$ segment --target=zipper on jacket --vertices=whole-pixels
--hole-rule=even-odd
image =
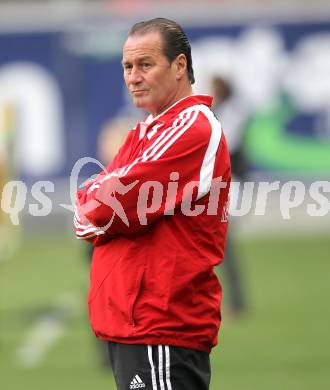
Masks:
[[[142,289],[143,281],[144,270],[143,270],[138,280],[138,287],[135,295],[133,299],[132,300],[129,316],[129,321],[130,325],[134,328],[136,327],[136,323],[134,317],[134,313],[135,305]]]

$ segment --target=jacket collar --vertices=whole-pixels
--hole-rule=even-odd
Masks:
[[[210,95],[191,95],[179,100],[169,107],[164,111],[156,117],[152,117],[151,114],[145,119],[139,123],[139,139],[141,140],[151,130],[152,133],[149,134],[149,139],[156,133],[158,128],[167,121],[176,116],[183,110],[194,105],[199,104],[203,104],[209,107],[211,107],[213,99]]]
[[[191,95],[183,98],[179,100],[169,107],[164,111],[154,118],[150,114],[145,121],[148,125],[148,126],[156,124],[154,123],[164,122],[170,118],[175,116],[179,114],[183,110],[191,106],[198,104],[203,104],[209,107],[211,107],[213,99],[210,95],[199,95]]]

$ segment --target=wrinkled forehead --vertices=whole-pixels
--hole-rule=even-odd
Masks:
[[[159,32],[149,32],[144,34],[135,34],[128,37],[123,47],[123,61],[143,56],[163,56],[163,41],[161,36]]]

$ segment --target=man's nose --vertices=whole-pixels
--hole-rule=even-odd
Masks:
[[[135,83],[134,84],[138,83],[142,81],[142,76],[140,71],[137,67],[133,67],[131,70],[129,77],[131,83]]]

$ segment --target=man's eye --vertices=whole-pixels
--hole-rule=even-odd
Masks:
[[[142,63],[142,68],[145,69],[152,67],[151,66],[151,64],[149,63]]]
[[[124,70],[131,70],[132,69],[132,65],[128,64],[125,64],[124,66]]]

